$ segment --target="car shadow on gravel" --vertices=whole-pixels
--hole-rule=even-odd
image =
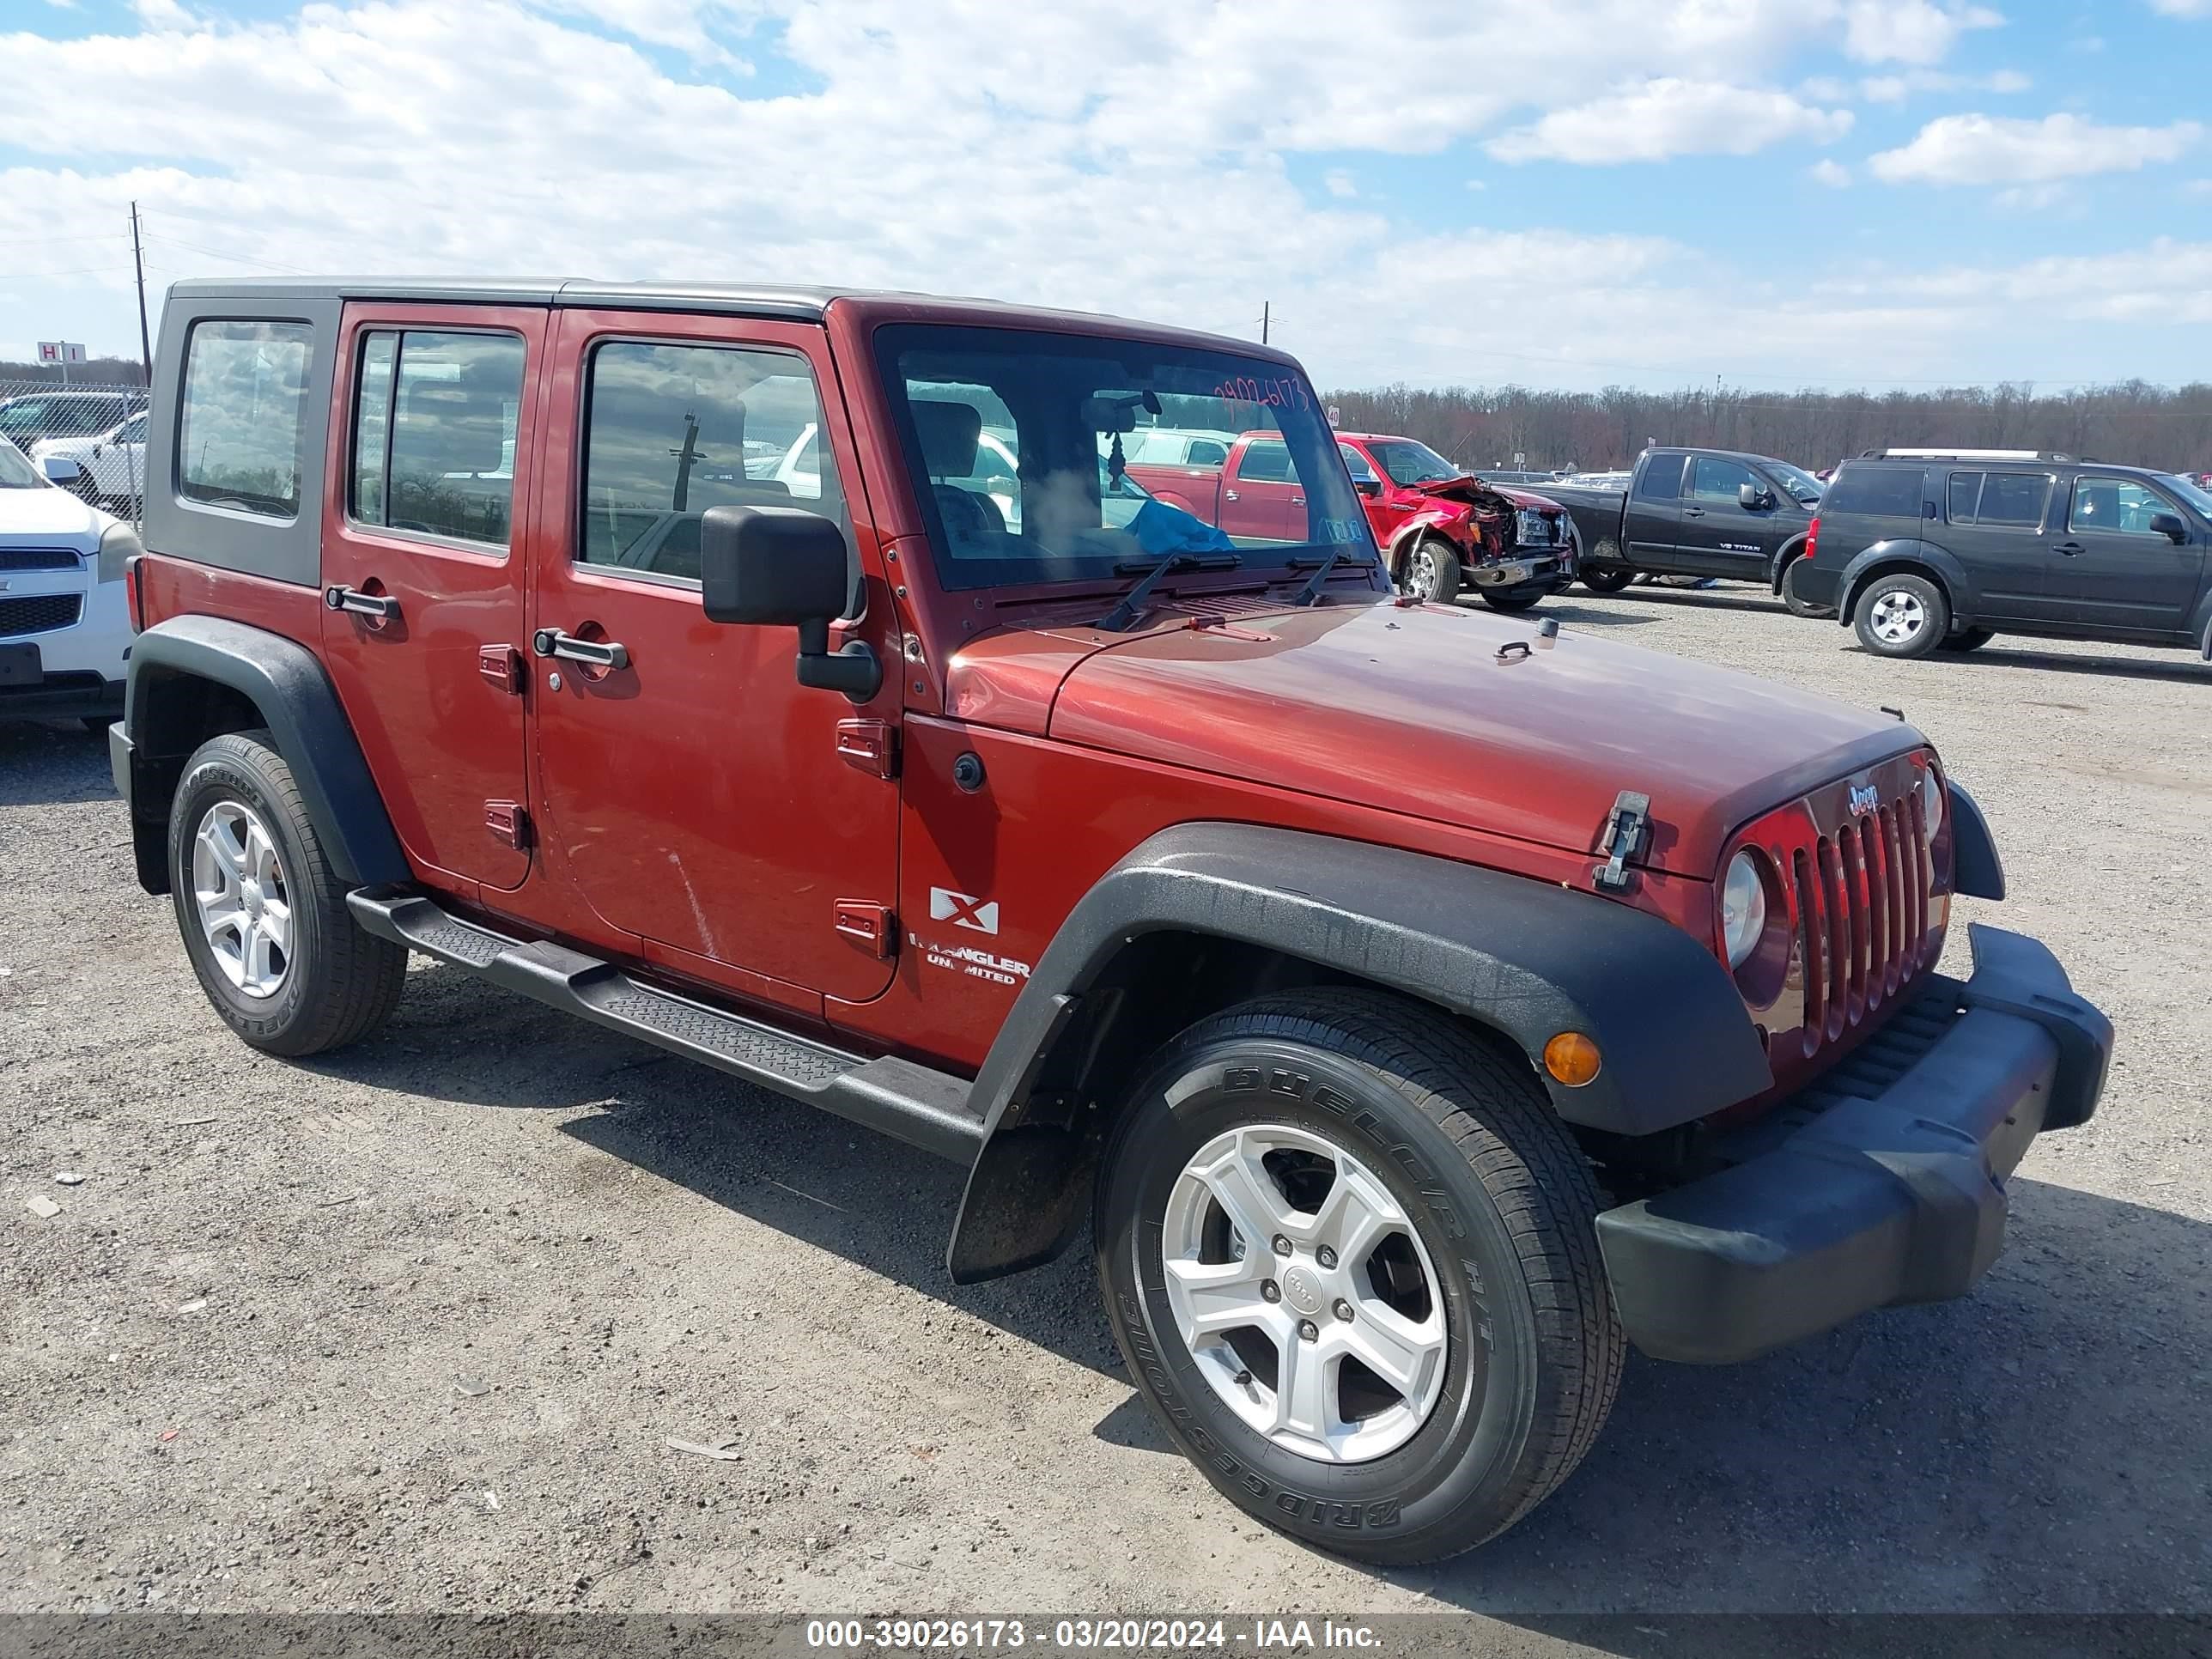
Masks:
[[[1922,660],[1963,668],[2027,668],[2081,675],[2212,685],[2212,665],[2191,651],[2175,650],[2165,660],[2128,657],[2091,657],[2025,647],[2007,647],[1992,642],[1972,652],[1939,652]],[[1854,642],[1853,647],[1860,654],[1883,660]]]
[[[1547,1632],[1547,1614],[1711,1610],[1754,1613],[1996,1612],[2043,1614],[2212,1609],[2212,1444],[2201,1428],[2212,1352],[2212,1227],[2183,1216],[2033,1181],[2015,1181],[2008,1251],[1968,1300],[1878,1313],[1796,1347],[1744,1365],[1706,1370],[1632,1358],[1608,1430],[1568,1485],[1499,1540],[1437,1568],[1389,1576],[1465,1607]],[[1607,1626],[1617,1652],[1670,1656],[1701,1645],[1695,1625],[1668,1629],[1648,1620]]]

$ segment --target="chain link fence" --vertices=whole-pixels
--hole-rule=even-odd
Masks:
[[[147,393],[144,387],[59,384],[52,380],[0,380],[0,439],[9,442],[56,483],[114,515],[136,521],[141,516],[144,477]]]

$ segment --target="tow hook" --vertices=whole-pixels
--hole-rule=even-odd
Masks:
[[[1650,799],[1644,793],[1624,790],[1618,794],[1601,840],[1601,851],[1607,854],[1607,861],[1593,871],[1592,880],[1595,887],[1611,892],[1625,892],[1632,882],[1625,865],[1641,850],[1648,836]]]

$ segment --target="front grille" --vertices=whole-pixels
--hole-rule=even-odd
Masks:
[[[1868,1019],[1910,981],[1925,963],[1933,941],[1929,926],[1934,872],[1918,788],[1909,788],[1793,853],[1791,862],[1805,988],[1804,1048],[1808,1056]]]
[[[80,562],[80,555],[71,550],[54,548],[13,547],[0,549],[0,571],[76,569]]]
[[[78,621],[83,598],[80,594],[53,594],[0,599],[0,638],[45,632],[71,626]]]

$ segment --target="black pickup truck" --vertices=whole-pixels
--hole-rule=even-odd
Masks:
[[[1775,458],[1704,448],[1655,447],[1639,455],[1626,491],[1547,484],[1544,491],[1568,509],[1583,550],[1580,579],[1595,592],[1614,592],[1641,574],[1710,576],[1764,582],[1800,615],[1821,614],[1792,594],[1787,582],[1789,568],[1802,550],[1822,490],[1820,482],[1800,468]]]

